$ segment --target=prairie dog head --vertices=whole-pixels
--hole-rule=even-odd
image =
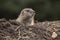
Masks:
[[[26,25],[34,25],[34,21],[35,11],[33,9],[29,8],[26,8],[22,10],[20,14],[16,20],[18,22],[22,23]]]

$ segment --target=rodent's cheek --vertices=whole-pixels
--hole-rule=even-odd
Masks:
[[[24,11],[25,14],[28,12]]]
[[[32,14],[30,13],[26,14],[29,16],[32,16]]]
[[[26,18],[25,14],[23,17],[24,18]]]
[[[27,18],[31,16],[28,15],[24,15],[23,18]]]
[[[34,14],[30,14],[30,17],[34,16],[32,15]]]

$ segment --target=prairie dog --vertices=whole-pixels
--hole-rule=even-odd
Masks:
[[[33,9],[29,8],[26,8],[22,10],[20,14],[16,20],[18,22],[22,23],[27,26],[31,26],[34,25],[34,21],[35,11]]]

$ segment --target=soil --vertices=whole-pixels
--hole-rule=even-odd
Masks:
[[[0,19],[0,40],[60,40],[60,21],[52,21],[38,22],[34,24],[36,25],[30,26],[24,26],[23,24],[19,23],[14,20],[12,20]],[[57,35],[58,36],[54,38],[53,39],[52,34],[54,31]]]

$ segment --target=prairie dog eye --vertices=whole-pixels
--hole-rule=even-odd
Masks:
[[[29,10],[25,10],[28,12],[29,12]]]

